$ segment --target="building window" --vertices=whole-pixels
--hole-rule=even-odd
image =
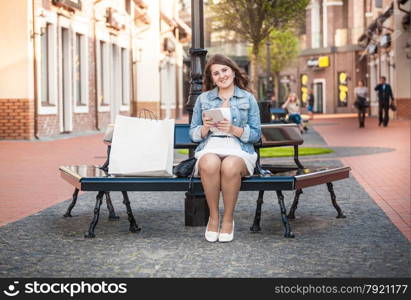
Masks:
[[[55,14],[51,12],[48,12],[38,19],[36,30],[39,34],[35,36],[36,42],[36,47],[35,51],[37,61],[36,72],[37,104],[38,114],[40,115],[57,114],[58,86],[58,65],[57,56],[58,42],[57,25],[56,27],[57,18]]]
[[[342,28],[348,28],[348,24],[349,8],[349,4],[347,0],[345,0],[343,1],[342,16]]]
[[[375,7],[378,8],[382,8],[383,6],[383,0],[375,0]]]
[[[74,87],[74,102],[78,106],[86,106],[88,102],[87,100],[88,94],[87,92],[88,86],[87,57],[86,40],[84,35],[75,32],[74,51],[73,63],[74,73],[74,81],[73,79]]]
[[[300,98],[303,104],[306,105],[308,100],[309,81],[309,78],[307,74],[301,74],[300,77],[301,90],[300,91]]]
[[[312,1],[311,10],[311,48],[319,48],[322,43],[322,21],[323,15],[322,1],[320,0],[314,0]]]
[[[55,43],[54,24],[46,23],[42,30],[40,37],[40,51],[41,55],[40,62],[40,77],[39,81],[40,85],[40,98],[42,106],[55,106],[55,89],[54,84],[56,79],[55,76],[55,68],[56,66],[54,53],[56,48],[55,47]]]
[[[338,72],[338,79],[337,77],[338,83],[338,106],[341,107],[346,107],[348,103],[348,90],[347,73],[345,72]]]
[[[99,106],[109,106],[109,98],[110,98],[108,94],[109,90],[109,85],[107,77],[109,73],[108,67],[108,47],[107,42],[103,41],[99,41],[98,48],[98,55],[97,59],[98,69],[98,88]]]
[[[122,105],[126,105],[125,106],[129,105],[130,101],[130,71],[129,56],[128,49],[124,48],[121,48],[121,75],[120,73],[122,87],[121,88],[121,97]]]
[[[117,45],[113,44],[111,46],[111,51],[112,55],[111,60],[111,64],[112,68],[111,73],[111,89],[112,107],[117,108],[117,104],[118,102],[119,104],[121,95],[120,90],[119,83],[121,83],[121,74],[120,69],[119,52],[119,48]]]

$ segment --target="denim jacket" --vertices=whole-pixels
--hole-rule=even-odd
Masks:
[[[242,150],[251,154],[255,152],[253,144],[258,142],[261,136],[260,117],[259,108],[254,96],[250,93],[235,86],[233,95],[230,99],[230,108],[232,119],[232,125],[245,129],[240,137],[234,137],[239,139]],[[221,107],[223,100],[218,95],[218,88],[214,88],[213,90],[207,91],[199,95],[195,104],[193,111],[192,119],[189,134],[193,142],[198,142],[200,143],[194,152],[197,152],[204,148],[211,133],[210,131],[207,136],[203,138],[201,136],[201,128],[203,124],[202,119],[202,112],[209,109]]]

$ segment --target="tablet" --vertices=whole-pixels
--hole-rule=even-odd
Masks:
[[[217,108],[218,109],[212,109],[204,111],[205,116],[210,117],[212,118],[212,122],[216,123],[217,122],[223,121],[224,119],[223,113],[222,113],[221,109]]]

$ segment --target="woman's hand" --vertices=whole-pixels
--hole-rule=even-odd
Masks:
[[[216,123],[212,122],[212,118],[210,117],[206,117],[204,113],[202,115],[203,126],[208,129],[215,126],[215,124]]]
[[[233,134],[233,128],[234,126],[226,119],[224,119],[224,120],[217,123],[216,125],[217,129],[221,131],[226,133]]]
[[[201,137],[204,138],[209,133],[210,129],[210,128],[215,126],[215,124],[216,123],[212,122],[212,118],[208,117],[207,118],[203,112],[202,116],[203,126],[201,128]]]

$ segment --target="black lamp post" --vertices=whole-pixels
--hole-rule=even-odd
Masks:
[[[193,110],[197,97],[201,94],[202,90],[202,80],[203,72],[207,51],[204,47],[204,32],[203,9],[203,0],[191,0],[191,12],[192,34],[192,46],[189,50],[191,58],[191,72],[190,77],[191,81],[190,87],[189,98],[187,102],[187,110],[189,114],[189,123],[191,122]]]
[[[267,50],[266,48],[267,53],[266,58],[266,69],[267,67],[266,74],[267,81],[266,94],[266,99],[258,102],[260,113],[261,123],[270,123],[271,121],[271,114],[270,110],[271,104],[271,97],[273,94],[272,80],[271,73],[270,68],[271,70],[270,61],[270,45],[271,45],[269,41],[266,42]]]
[[[203,9],[203,0],[191,0],[191,12],[192,34],[192,46],[189,50],[191,57],[190,91],[186,107],[189,114],[189,123],[191,123],[194,106],[198,96],[202,93],[202,80],[206,55],[207,51],[204,47],[204,32]],[[209,210],[205,196],[203,193],[187,192],[185,200],[185,226],[204,226],[207,224],[209,216]],[[193,158],[193,150],[190,149],[189,156]]]
[[[266,43],[267,49],[266,48],[267,54],[267,58],[266,56],[267,64],[266,63],[267,71],[267,100],[270,100],[271,102],[271,97],[273,94],[273,82],[271,72],[270,50],[270,46],[271,44],[269,40],[268,39]]]

